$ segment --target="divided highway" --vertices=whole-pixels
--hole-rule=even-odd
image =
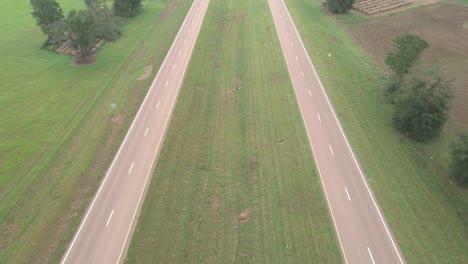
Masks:
[[[61,263],[112,264],[124,262],[125,257],[137,220],[144,196],[154,168],[154,164],[157,158],[179,91],[210,0],[195,0],[192,5],[171,47],[130,128],[81,223],[72,241],[62,259]]]
[[[373,195],[365,177],[351,148],[318,76],[304,46],[287,8],[283,0],[268,0],[277,32],[289,71],[318,169],[344,257],[346,263],[404,263],[404,259]]]

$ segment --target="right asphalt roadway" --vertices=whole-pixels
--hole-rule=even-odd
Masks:
[[[209,0],[195,0],[181,27],[175,40],[125,138],[84,217],[70,245],[60,263],[123,263],[149,180],[160,149],[187,66],[208,6]],[[320,176],[339,242],[346,263],[404,263],[404,259],[372,193],[326,94],[283,0],[268,0],[278,35],[289,71]]]
[[[404,263],[404,259],[393,236],[371,191],[364,175],[339,122],[326,93],[304,46],[287,8],[283,0],[268,0],[277,32],[297,98],[324,190],[343,254],[346,263],[360,264],[369,263]]]

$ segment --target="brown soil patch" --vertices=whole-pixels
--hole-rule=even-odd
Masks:
[[[153,68],[153,66],[152,65],[149,65],[145,66],[145,68],[144,73],[137,79],[140,80],[144,80],[148,79],[151,75]]]
[[[466,75],[468,68],[468,35],[464,26],[468,20],[468,7],[451,3],[437,3],[431,5],[398,13],[391,16],[376,17],[361,23],[351,24],[347,26],[356,41],[384,71],[388,72],[384,63],[386,54],[393,49],[393,39],[399,35],[407,33],[414,33],[428,41],[430,48],[424,51],[419,64],[413,69],[416,71],[436,65],[447,75],[455,77],[454,86],[455,97],[452,102],[450,123],[457,128],[468,129],[468,108],[465,104],[468,100],[468,79]]]
[[[238,217],[238,222],[241,223],[245,222],[249,220],[249,214],[246,212],[241,213]]]
[[[76,66],[81,66],[88,65],[96,63],[98,59],[96,55],[93,55],[89,57],[85,58],[79,55],[72,55],[72,58],[71,65]]]

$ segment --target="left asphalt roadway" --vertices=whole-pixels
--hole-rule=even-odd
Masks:
[[[123,263],[137,220],[142,204],[164,137],[180,88],[210,0],[195,0],[192,5],[157,75],[152,84],[117,153],[68,248],[60,263],[91,263],[107,264]]]

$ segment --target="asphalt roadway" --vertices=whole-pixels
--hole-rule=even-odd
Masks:
[[[346,137],[321,82],[307,53],[287,8],[283,0],[269,0],[269,4],[280,41],[306,128],[311,147],[313,152],[341,248],[346,263],[404,263],[404,258],[387,224]]]
[[[192,5],[170,49],[131,126],[83,219],[73,239],[63,257],[60,263],[90,264],[94,263],[105,264],[123,263],[133,233],[141,207],[143,198],[147,189],[164,137],[178,94],[188,64],[210,0],[195,0]]]

